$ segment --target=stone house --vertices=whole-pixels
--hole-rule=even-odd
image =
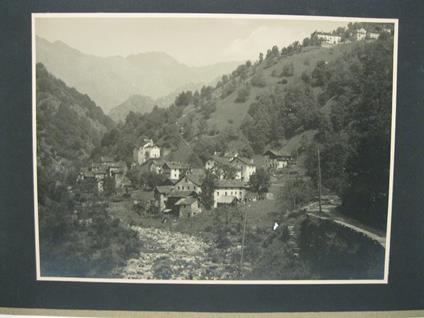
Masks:
[[[168,199],[168,195],[173,191],[174,187],[166,185],[167,186],[159,186],[155,187],[154,191],[155,205],[157,209],[158,212],[163,212],[166,208],[166,204]]]
[[[183,198],[182,198],[175,203],[175,205],[177,208],[177,216],[181,218],[190,217],[194,216],[200,213],[201,213],[201,208],[200,208],[198,199],[194,197],[190,196],[189,197]]]
[[[200,179],[195,176],[189,174],[180,179],[174,186],[177,191],[193,191],[199,194],[202,190],[201,191],[202,182]]]
[[[160,151],[160,147],[154,144],[153,140],[149,139],[145,139],[144,142],[145,142],[142,146],[136,147],[134,148],[133,153],[133,158],[134,162],[140,165],[147,161],[149,159],[156,159],[160,158],[161,154]]]
[[[169,180],[173,181],[177,181],[188,173],[190,169],[190,167],[187,163],[168,161],[170,162],[165,162],[162,166],[162,174],[166,176]]]
[[[245,158],[246,157],[235,156],[231,161],[232,165],[237,169],[236,179],[239,180],[246,182],[250,182],[249,181],[252,174],[256,173],[256,167],[254,163],[253,159]]]

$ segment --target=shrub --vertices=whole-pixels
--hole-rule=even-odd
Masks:
[[[246,102],[247,98],[248,99],[250,92],[250,90],[246,87],[238,90],[238,95],[235,100],[236,103],[241,103]]]
[[[163,256],[157,259],[156,259],[152,267],[155,279],[171,279],[173,274],[171,266],[171,261],[169,257],[167,256]]]
[[[309,74],[305,71],[303,72],[302,73],[301,78],[304,83],[310,83],[310,81],[311,79]]]
[[[294,68],[293,63],[290,63],[285,65],[284,64],[283,69],[281,75],[281,77],[288,77],[293,76],[294,72]]]
[[[256,75],[252,77],[251,82],[252,86],[259,87],[265,87],[266,85],[266,83],[261,74],[256,74]]]

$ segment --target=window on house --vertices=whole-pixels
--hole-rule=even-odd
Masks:
[[[217,196],[219,196],[219,191],[217,191]]]
[[[225,196],[227,196],[227,192],[225,192]]]

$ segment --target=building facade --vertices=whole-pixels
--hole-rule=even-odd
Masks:
[[[233,204],[235,199],[238,202],[244,201],[246,194],[248,188],[246,183],[238,180],[218,180],[214,190],[214,208],[222,205],[226,205]]]
[[[341,43],[341,36],[323,32],[319,32],[315,34],[322,42],[321,41],[321,46],[325,47],[329,47],[334,46],[340,43]]]
[[[253,160],[248,158],[236,156],[231,161],[232,165],[233,164],[237,171],[236,179],[245,182],[249,182],[251,176],[255,173],[256,173],[256,167]]]
[[[154,144],[153,140],[149,139],[145,139],[145,144],[139,147],[136,147],[133,151],[133,158],[134,162],[140,165],[146,162],[147,160],[152,159],[157,159],[161,157],[160,147]]]
[[[190,169],[189,165],[184,163],[178,162],[165,162],[162,167],[162,174],[172,181],[177,181],[179,180],[188,173]]]
[[[356,30],[354,35],[356,40],[361,40],[365,39],[367,35],[367,31],[363,28]]]

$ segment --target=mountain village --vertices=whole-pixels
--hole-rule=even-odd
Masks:
[[[163,160],[161,156],[161,148],[151,140],[144,140],[144,144],[134,148],[133,153],[134,160],[130,169],[138,167],[145,172],[150,172],[165,177],[165,181],[152,189],[136,189],[127,176],[128,169],[124,161],[116,161],[108,157],[101,157],[99,162],[93,163],[89,166],[82,169],[77,178],[77,183],[90,183],[94,186],[87,191],[105,192],[105,183],[109,179],[113,180],[114,194],[126,194],[133,198],[134,205],[143,207],[150,213],[178,218],[191,217],[205,210],[200,195],[202,191],[202,185],[207,173],[212,173],[216,179],[213,195],[213,208],[234,206],[258,199],[258,193],[251,191],[250,180],[252,175],[256,173],[257,168],[262,168],[271,173],[289,171],[291,175],[298,175],[295,158],[291,155],[273,150],[266,150],[262,157],[262,163],[258,164],[254,159],[240,156],[236,153],[214,154],[205,164],[204,168],[193,168],[188,163]],[[274,199],[273,193],[263,193],[261,198]]]
[[[137,279],[255,279],[379,278],[383,272],[386,241],[387,193],[385,148],[389,147],[390,82],[393,29],[387,24],[350,23],[347,28],[340,27],[332,32],[315,31],[308,37],[282,48],[275,45],[255,61],[248,60],[229,73],[223,73],[217,83],[178,93],[168,107],[153,105],[154,101],[144,97],[127,100],[140,101],[141,105],[120,103],[107,114],[90,97],[50,73],[48,63],[56,61],[46,54],[37,66],[37,154],[42,254],[42,270],[49,275],[61,274],[63,267],[71,277],[78,271],[85,277],[113,277]],[[39,43],[44,53],[56,45],[43,40]],[[380,179],[373,178],[371,169],[382,170]],[[134,59],[118,59],[128,67]],[[86,57],[81,57],[81,66],[85,65]],[[384,84],[375,86],[375,78]]]
[[[304,173],[302,168],[297,167],[297,156],[292,154],[273,149],[267,149],[262,156],[256,156],[256,159],[243,157],[236,152],[216,153],[207,160],[202,168],[192,168],[188,162],[166,160],[161,153],[161,147],[151,139],[144,139],[144,143],[133,148],[133,162],[128,170],[126,163],[103,155],[100,160],[81,170],[76,182],[93,181],[96,186],[89,191],[95,190],[101,194],[104,190],[105,181],[109,178],[113,179],[113,192],[117,194],[126,194],[133,198],[134,205],[141,206],[150,213],[162,215],[169,217],[180,218],[195,216],[205,210],[201,197],[202,185],[207,173],[212,173],[217,180],[214,186],[212,208],[234,206],[258,199],[258,194],[252,191],[250,181],[251,176],[256,173],[257,169],[262,168],[273,177],[272,181],[276,182],[275,176],[283,174],[293,177],[302,177]],[[351,40],[342,40],[342,37],[334,32],[321,32],[317,31],[311,34],[311,38],[318,38],[322,48],[331,48],[341,44],[353,41],[372,41],[378,39],[381,34],[391,34],[392,30],[386,27],[377,32],[371,32],[361,28],[352,33]],[[150,172],[165,177],[165,181],[151,189],[139,189],[127,178],[127,172],[137,167],[146,172]],[[274,194],[270,192],[260,194],[262,199],[274,199]]]

